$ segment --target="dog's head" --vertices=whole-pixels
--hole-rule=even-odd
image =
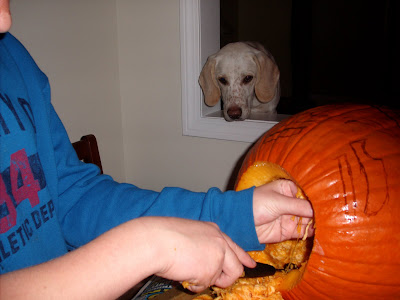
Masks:
[[[224,112],[224,116],[227,121],[240,120],[245,120],[249,115],[252,107],[252,102],[255,97],[262,103],[266,103],[274,99],[279,79],[279,70],[272,56],[260,45],[239,42],[229,44],[222,48],[215,54],[209,57],[200,74],[199,82],[204,94],[205,102],[208,106],[215,106],[221,98],[223,102]]]

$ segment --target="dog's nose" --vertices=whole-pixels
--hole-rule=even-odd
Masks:
[[[240,107],[236,106],[231,106],[233,107],[230,107],[227,111],[228,116],[232,119],[235,120],[239,119],[241,117],[242,113],[242,109]]]

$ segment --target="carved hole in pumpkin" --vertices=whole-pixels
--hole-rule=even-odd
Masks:
[[[313,244],[313,238],[308,238],[303,240],[299,232],[299,238],[296,240],[290,240],[279,243],[266,245],[265,251],[253,251],[248,253],[257,261],[273,265],[278,269],[286,268],[286,272],[277,272],[274,276],[270,276],[263,279],[256,279],[254,285],[264,284],[267,288],[264,292],[270,294],[278,291],[289,290],[295,286],[301,279],[311,252]],[[296,180],[285,170],[280,166],[276,164],[268,162],[256,162],[244,172],[237,185],[236,190],[241,190],[255,186],[259,186],[272,181],[282,179],[289,179],[296,183]],[[238,286],[231,287],[232,293],[239,293],[241,289],[240,284],[252,285],[252,279],[239,279],[238,283],[234,284]],[[296,197],[304,199],[308,199],[305,194],[297,184],[298,188]],[[287,267],[288,266],[296,266],[295,268]],[[236,292],[232,292],[235,288]]]

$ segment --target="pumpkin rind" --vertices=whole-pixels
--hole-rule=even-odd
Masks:
[[[330,105],[308,110],[279,123],[259,139],[246,156],[238,175],[237,184],[243,174],[254,162],[261,161],[271,162],[280,166],[292,177],[305,193],[313,205],[316,228],[313,248],[303,278],[298,285],[288,292],[282,292],[284,299],[391,299],[400,297],[400,276],[397,276],[400,266],[400,121],[399,112],[377,107],[362,105]]]

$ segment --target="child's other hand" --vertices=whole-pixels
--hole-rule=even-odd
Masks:
[[[292,181],[286,180],[278,180],[256,188],[255,187],[253,198],[253,211],[256,230],[260,243],[275,243],[294,238],[303,237],[307,225],[313,216],[312,204],[307,200],[300,199],[295,197],[297,191],[297,187]],[[308,230],[308,236],[312,236],[314,232],[312,224]],[[301,230],[299,234],[298,230],[299,217],[301,217]]]

